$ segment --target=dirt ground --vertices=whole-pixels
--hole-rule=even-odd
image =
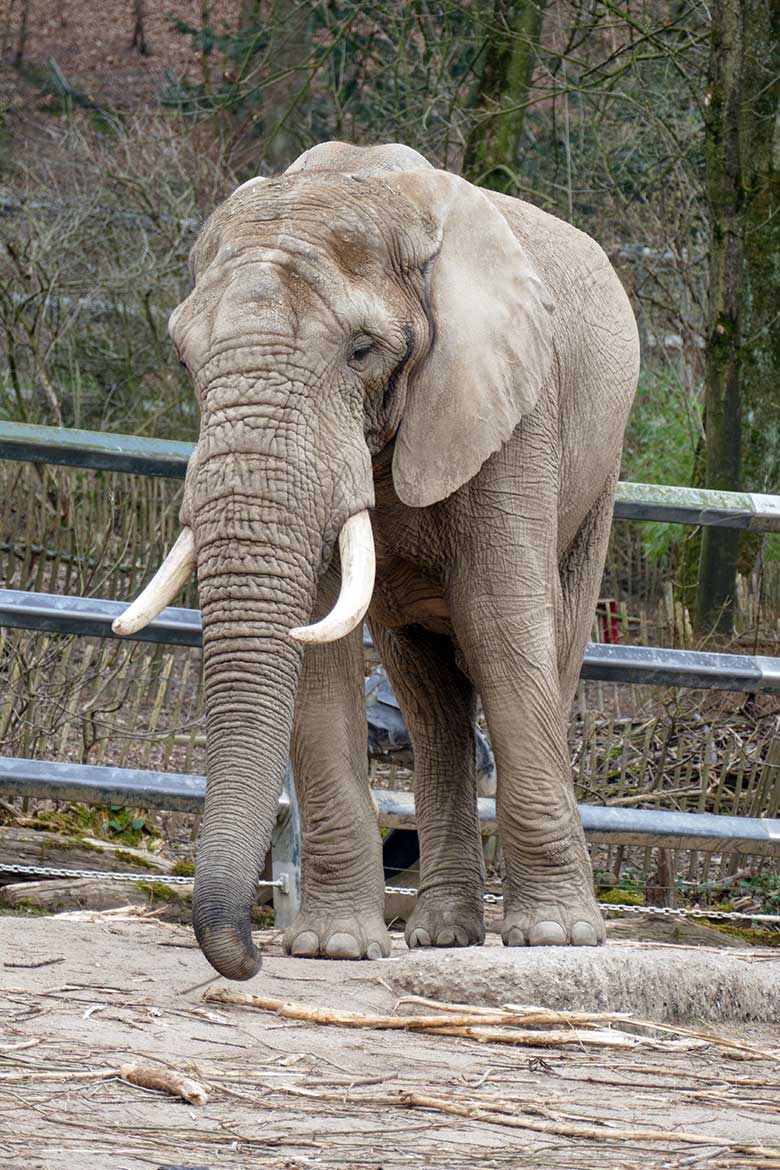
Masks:
[[[1,917],[0,922],[0,1166],[39,1170],[206,1170],[266,1167],[294,1170],[322,1167],[447,1170],[465,1167],[623,1168],[780,1166],[780,1028],[766,1025],[717,1026],[718,1035],[761,1047],[764,1057],[725,1049],[716,1043],[693,1051],[520,1047],[447,1036],[338,1027],[282,1018],[267,1012],[203,1001],[204,990],[229,985],[213,975],[186,927],[154,922]],[[263,933],[264,969],[254,980],[231,988],[323,1008],[388,1014],[394,1008],[393,977],[411,959],[399,935],[391,959],[370,963],[314,962],[283,957],[277,931]],[[128,1061],[176,1069],[200,1081],[209,1092],[206,1105],[194,1105],[105,1075]],[[635,1134],[649,1129],[671,1131],[679,1137],[643,1142]],[[466,1117],[441,1111],[450,1107],[491,1115]],[[684,1140],[682,1133],[699,1135],[703,1144]],[[584,1125],[589,1136],[570,1135]],[[753,1147],[742,1152],[727,1142]]]

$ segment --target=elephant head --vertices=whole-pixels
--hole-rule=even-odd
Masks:
[[[293,707],[304,642],[340,638],[362,621],[373,589],[374,559],[369,511],[373,504],[372,456],[393,443],[393,480],[400,502],[417,508],[431,505],[458,489],[511,434],[521,416],[532,409],[551,362],[549,299],[532,263],[498,211],[479,190],[400,146],[364,150],[333,144],[310,150],[282,177],[245,183],[212,214],[190,255],[194,289],[170,317],[170,335],[194,382],[201,413],[200,435],[186,475],[181,536],[151,584],[116,624],[117,632],[130,634],[157,614],[197,567],[203,623],[208,780],[195,883],[193,917],[196,934],[209,961],[228,978],[249,978],[260,964],[249,933],[257,876],[270,841],[290,741]],[[318,582],[339,543],[342,593],[331,615],[310,626]]]

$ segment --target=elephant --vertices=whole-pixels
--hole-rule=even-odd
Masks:
[[[195,386],[201,425],[184,484],[181,534],[152,581],[114,626],[117,633],[133,633],[169,603],[196,569],[202,615],[208,780],[193,894],[193,928],[206,958],[224,977],[248,980],[261,966],[249,919],[289,757],[302,813],[302,903],[283,943],[292,956],[356,959],[388,956],[380,835],[368,785],[361,629],[365,617],[407,722],[414,751],[420,862],[419,896],[405,933],[409,948],[466,946],[483,943],[483,865],[476,800],[475,722],[481,700],[497,768],[497,822],[504,857],[502,938],[505,945],[599,945],[605,937],[571,776],[566,727],[603,572],[626,421],[638,378],[638,337],[629,299],[601,247],[581,231],[527,202],[480,188],[400,144],[359,147],[334,141],[312,147],[278,177],[249,179],[210,215],[189,256],[193,290],[171,314],[168,333]]]

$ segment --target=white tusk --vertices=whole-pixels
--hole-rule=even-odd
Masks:
[[[306,643],[328,643],[339,639],[352,631],[362,620],[369,606],[372,597],[375,575],[375,550],[369,513],[365,510],[350,517],[343,526],[339,535],[342,580],[340,594],[335,606],[327,616],[315,624],[292,629],[289,634],[298,641]]]
[[[155,575],[135,601],[112,623],[112,631],[119,635],[127,635],[135,633],[147,626],[174,598],[187,583],[195,570],[196,562],[192,529],[185,526]]]

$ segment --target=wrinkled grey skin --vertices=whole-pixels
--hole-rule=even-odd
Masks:
[[[281,178],[244,184],[212,215],[193,251],[194,290],[171,318],[171,336],[195,383],[201,411],[200,438],[188,471],[181,519],[193,527],[204,632],[208,783],[194,891],[194,928],[207,959],[226,977],[248,979],[260,965],[248,927],[257,875],[270,840],[285,762],[292,756],[303,819],[303,906],[284,943],[293,955],[355,958],[387,955],[380,839],[368,789],[360,630],[332,644],[302,648],[287,631],[329,611],[339,593],[337,534],[349,515],[371,508],[378,572],[368,621],[410,729],[416,760],[416,801],[421,850],[420,894],[405,935],[410,946],[455,946],[482,942],[482,863],[476,805],[474,724],[476,693],[481,696],[497,761],[499,826],[506,864],[504,943],[597,945],[604,936],[571,780],[565,729],[599,588],[625,424],[637,378],[638,350],[634,320],[626,296],[600,248],[581,232],[528,204],[474,188],[399,145],[359,150],[333,142],[310,150]]]

